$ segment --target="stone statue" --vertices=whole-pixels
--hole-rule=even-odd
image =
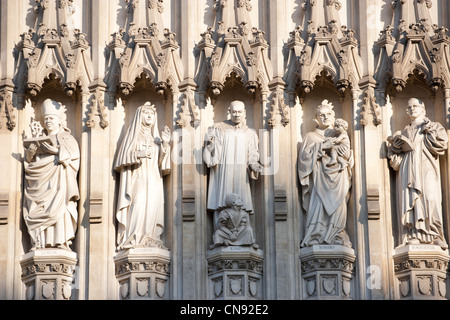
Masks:
[[[336,131],[340,131],[339,137],[343,134],[341,129],[333,128],[335,115],[332,104],[325,100],[316,109],[315,115],[316,129],[312,132],[306,134],[299,153],[298,170],[301,192],[302,206],[306,214],[306,225],[304,238],[300,247],[306,247],[318,244],[333,244],[351,247],[351,243],[345,229],[347,217],[347,204],[349,197],[349,191],[351,187],[351,179],[353,163],[353,154],[348,143],[337,142],[341,138],[336,138]],[[344,142],[349,138],[344,136]],[[334,157],[340,161],[334,161]],[[336,151],[336,156],[332,155]]]
[[[117,236],[118,250],[139,247],[158,247],[163,248],[161,237],[164,229],[164,202],[163,177],[170,172],[170,148],[169,144],[171,134],[167,125],[159,136],[156,107],[148,102],[138,108],[131,124],[123,140],[114,164],[115,171],[119,172],[120,185],[119,185],[116,217],[118,221],[118,231]]]
[[[231,245],[236,246],[252,246],[257,249],[259,247],[255,243],[253,232],[250,222],[249,214],[246,210],[242,209],[244,202],[242,198],[237,194],[233,193],[226,196],[226,200],[227,208],[222,209],[218,214],[215,229],[213,236],[213,244],[211,248],[222,246],[227,246]]]
[[[78,144],[68,128],[63,126],[62,121],[64,113],[63,106],[54,100],[46,99],[42,105],[44,127],[47,135],[24,140],[25,154],[25,182],[23,214],[32,242],[32,250],[43,248],[59,248],[69,250],[76,231],[78,218],[77,203],[79,196],[77,177],[80,161],[80,153]]]
[[[337,136],[332,139],[333,143],[333,147],[330,150],[330,155],[331,159],[327,166],[331,167],[337,163],[339,163],[340,167],[340,171],[344,170],[348,164],[347,159],[338,155],[338,146],[345,145],[350,150],[350,142],[349,137],[347,133],[348,127],[348,122],[342,119],[336,119],[334,126],[335,131]]]
[[[403,244],[436,244],[445,250],[448,246],[444,238],[441,201],[442,201],[439,163],[439,156],[443,155],[447,149],[448,138],[446,130],[440,123],[430,121],[426,116],[426,110],[423,101],[412,97],[408,102],[407,112],[412,122],[401,131],[388,138],[388,152],[389,164],[397,173],[397,205],[398,211],[401,216],[401,228],[400,232]]]
[[[245,123],[245,118],[246,112],[244,103],[240,101],[232,101],[229,108],[231,119],[217,123],[208,129],[205,139],[207,144],[204,149],[203,158],[207,166],[210,170],[207,205],[207,209],[214,212],[214,226],[217,226],[218,216],[221,209],[228,207],[226,200],[227,195],[234,193],[238,194],[243,200],[242,209],[252,214],[253,210],[252,198],[250,186],[250,179],[257,179],[262,170],[262,166],[259,162],[258,137],[254,129],[249,128]]]

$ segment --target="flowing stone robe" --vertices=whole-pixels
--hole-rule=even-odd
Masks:
[[[119,250],[141,246],[147,247],[152,246],[163,247],[161,238],[164,228],[164,203],[163,176],[170,172],[170,147],[164,148],[159,135],[155,112],[155,123],[151,129],[142,124],[142,107],[139,107],[124,139],[117,156],[114,167],[119,173],[120,184],[119,185],[116,217],[118,222],[117,241]],[[152,157],[138,158],[137,152],[152,149]]]
[[[441,204],[442,200],[439,165],[439,156],[444,154],[447,149],[448,138],[446,130],[440,123],[432,122],[426,118],[421,124],[409,124],[401,131],[393,135],[407,137],[411,143],[413,150],[399,153],[389,153],[390,164],[397,173],[397,181],[398,209],[401,215],[401,223],[403,228],[402,235],[404,244],[415,238],[421,243],[433,243],[437,240],[445,249],[447,246],[443,233],[442,210]],[[425,125],[429,126],[428,132],[423,131]]]
[[[79,193],[77,178],[80,161],[80,153],[78,143],[67,128],[61,128],[60,132],[50,137],[54,146],[58,146],[58,155],[48,154],[36,154],[35,161],[25,162],[24,215],[24,219],[33,243],[33,248],[48,247],[57,247],[61,246],[67,249],[74,238],[78,220],[77,204]]]
[[[240,246],[253,245],[255,241],[253,234],[253,230],[250,224],[250,220],[248,212],[242,209],[226,208],[222,209],[218,215],[217,223],[213,237],[213,241],[216,246],[223,245],[221,244]]]
[[[213,138],[214,150],[211,152],[205,147],[203,157],[206,164],[210,171],[208,192],[207,209],[214,211],[227,207],[226,200],[227,195],[233,193],[239,194],[244,201],[243,209],[249,212],[253,212],[252,196],[250,186],[250,178],[256,180],[259,174],[253,171],[248,167],[252,164],[258,164],[259,159],[258,142],[258,137],[255,131],[244,124],[236,125],[229,119],[220,123],[215,124],[208,129]]]
[[[298,171],[302,195],[302,206],[306,213],[306,226],[305,235],[301,245],[302,247],[309,246],[316,244],[338,244],[351,247],[351,243],[345,230],[347,215],[347,204],[349,197],[349,191],[351,187],[351,172],[353,165],[353,156],[351,152],[347,160],[347,165],[345,169],[340,171],[340,165],[327,166],[331,159],[327,151],[322,149],[322,143],[326,137],[330,137],[333,130],[329,129],[325,131],[318,129],[306,135],[299,152]]]

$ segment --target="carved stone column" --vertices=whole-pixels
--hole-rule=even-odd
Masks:
[[[354,286],[352,281],[354,272],[354,264],[356,257],[352,248],[338,245],[313,245],[313,246],[300,249],[300,256],[303,282],[302,297],[306,300],[351,300],[354,296]]]
[[[70,300],[72,296],[75,269],[77,262],[77,254],[68,250],[56,249],[39,249],[31,252],[24,255],[20,262],[22,269],[22,280],[26,286],[26,300]]]
[[[137,248],[120,251],[114,258],[116,269],[116,276],[120,285],[120,291],[119,296],[121,300],[169,300],[168,282],[170,274],[169,270],[170,260],[170,251],[160,248]]]
[[[393,258],[394,260],[394,269],[398,284],[399,296],[401,300],[443,300],[447,299],[446,284],[448,265],[450,258],[448,250],[443,250],[438,246],[422,244],[416,245],[408,245],[399,247],[395,249]]]
[[[229,246],[227,247],[218,247],[207,252],[208,270],[208,299],[213,300],[255,300],[263,298],[262,286],[263,266],[263,251],[252,247],[240,246]]]

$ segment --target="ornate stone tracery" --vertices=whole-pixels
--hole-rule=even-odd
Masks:
[[[37,3],[35,7],[37,30],[31,29],[21,35],[22,39],[15,48],[19,53],[19,66],[28,66],[19,68],[16,77],[16,82],[20,92],[25,93],[31,97],[36,97],[43,87],[45,80],[52,76],[59,80],[67,95],[74,96],[77,90],[87,91],[87,88],[93,80],[92,65],[90,57],[90,46],[86,39],[86,34],[74,27],[68,28],[68,21],[74,12],[66,9],[73,1],[58,1],[58,6],[53,2],[44,0]]]
[[[355,35],[355,31],[343,25],[339,29],[340,23],[337,12],[341,6],[340,1],[326,1],[327,8],[323,25],[317,25],[318,21],[306,19],[316,17],[318,9],[313,1],[305,1],[302,6],[305,13],[304,26],[298,26],[290,34],[286,47],[289,52],[285,82],[289,84],[286,90],[298,91],[298,95],[303,98],[311,92],[315,85],[316,79],[322,75],[329,77],[338,92],[343,95],[349,87],[356,89],[362,76],[361,58],[358,54],[358,41]]]
[[[127,0],[126,10],[129,16],[126,26],[112,35],[113,39],[109,45],[110,55],[109,62],[111,70],[106,78],[108,85],[122,97],[127,97],[134,89],[137,79],[144,75],[148,78],[157,93],[166,100],[168,94],[178,90],[178,86],[183,79],[183,68],[177,52],[179,45],[175,39],[176,35],[163,25],[162,15],[163,9],[163,1],[149,1]]]
[[[395,171],[389,166],[387,137],[406,126],[405,101],[414,95],[424,100],[429,119],[443,125],[443,136],[449,133],[450,71],[449,3],[445,0],[384,1],[332,0],[272,1],[228,0],[189,1],[167,0],[19,0],[2,2],[0,10],[5,21],[0,27],[0,138],[0,167],[5,168],[0,184],[0,254],[4,258],[0,264],[0,299],[249,299],[448,299],[448,251],[428,243],[400,245],[400,236]],[[38,136],[39,104],[48,97],[66,105],[67,124],[80,146],[81,168],[73,179],[80,184],[79,222],[72,253],[46,248],[22,255],[31,248],[24,226],[24,203],[23,137]],[[147,100],[155,104],[162,122],[171,128],[174,160],[172,176],[164,178],[164,239],[144,238],[138,248],[115,252],[118,221],[114,216],[120,181],[110,166],[137,106]],[[256,212],[250,218],[258,249],[237,245],[210,247],[214,229],[206,207],[210,170],[199,159],[205,147],[204,134],[210,125],[230,117],[226,107],[231,99],[243,100],[248,108],[248,123],[261,136],[258,143],[264,168],[260,178],[250,184]],[[296,164],[299,149],[313,125],[310,121],[314,104],[326,99],[334,104],[337,117],[346,120],[355,161],[347,200],[348,220],[344,223],[354,251],[335,243],[298,247],[304,235],[303,203]],[[442,233],[447,241],[449,233],[450,191],[449,154],[441,154],[435,171],[442,177],[434,193],[442,194]],[[276,170],[266,170],[273,160],[279,160]]]
[[[440,88],[448,87],[450,78],[450,68],[448,64],[449,53],[446,49],[450,43],[450,39],[447,34],[448,28],[441,26],[432,23],[429,10],[431,7],[431,1],[418,1],[413,3],[396,1],[394,7],[400,5],[400,10],[396,10],[394,14],[393,21],[399,21],[396,31],[393,25],[388,25],[381,33],[377,43],[381,50],[379,55],[375,77],[380,84],[381,89],[388,87],[393,88],[389,92],[393,94],[403,91],[407,85],[408,79],[412,76],[418,75],[424,78],[428,87],[435,92]],[[406,21],[407,13],[412,8],[409,6],[414,6],[414,11],[419,18],[419,22]]]
[[[199,70],[195,73],[199,91],[207,93],[213,97],[217,96],[224,90],[226,80],[234,74],[242,83],[249,94],[254,95],[258,91],[268,91],[268,86],[272,76],[271,64],[268,55],[268,45],[263,31],[252,26],[249,17],[249,12],[252,8],[250,0],[242,1],[232,0],[234,1],[215,1],[214,9],[216,13],[215,28],[210,27],[206,32],[202,34],[202,39],[197,45]]]

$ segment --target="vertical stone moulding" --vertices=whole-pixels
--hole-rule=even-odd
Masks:
[[[263,267],[263,251],[259,249],[255,249],[251,247],[237,246],[230,246],[226,247],[218,247],[208,251],[207,255],[208,267],[208,299],[213,300],[257,300],[263,298],[262,285]]]
[[[171,297],[168,288],[168,283],[170,276],[169,265],[170,267],[170,251],[160,248],[133,248],[135,249],[124,250],[120,251],[114,259],[116,268],[116,277],[119,282],[119,299],[124,300],[167,300]]]
[[[20,262],[22,269],[22,280],[26,286],[25,295],[26,300],[70,300],[72,297],[74,277],[77,261],[77,253],[59,249],[39,249],[31,252],[24,255]]]
[[[349,300],[354,298],[353,285],[354,264],[356,259],[353,249],[338,245],[315,245],[313,246],[300,249],[300,255],[303,283],[302,296],[304,300]]]

